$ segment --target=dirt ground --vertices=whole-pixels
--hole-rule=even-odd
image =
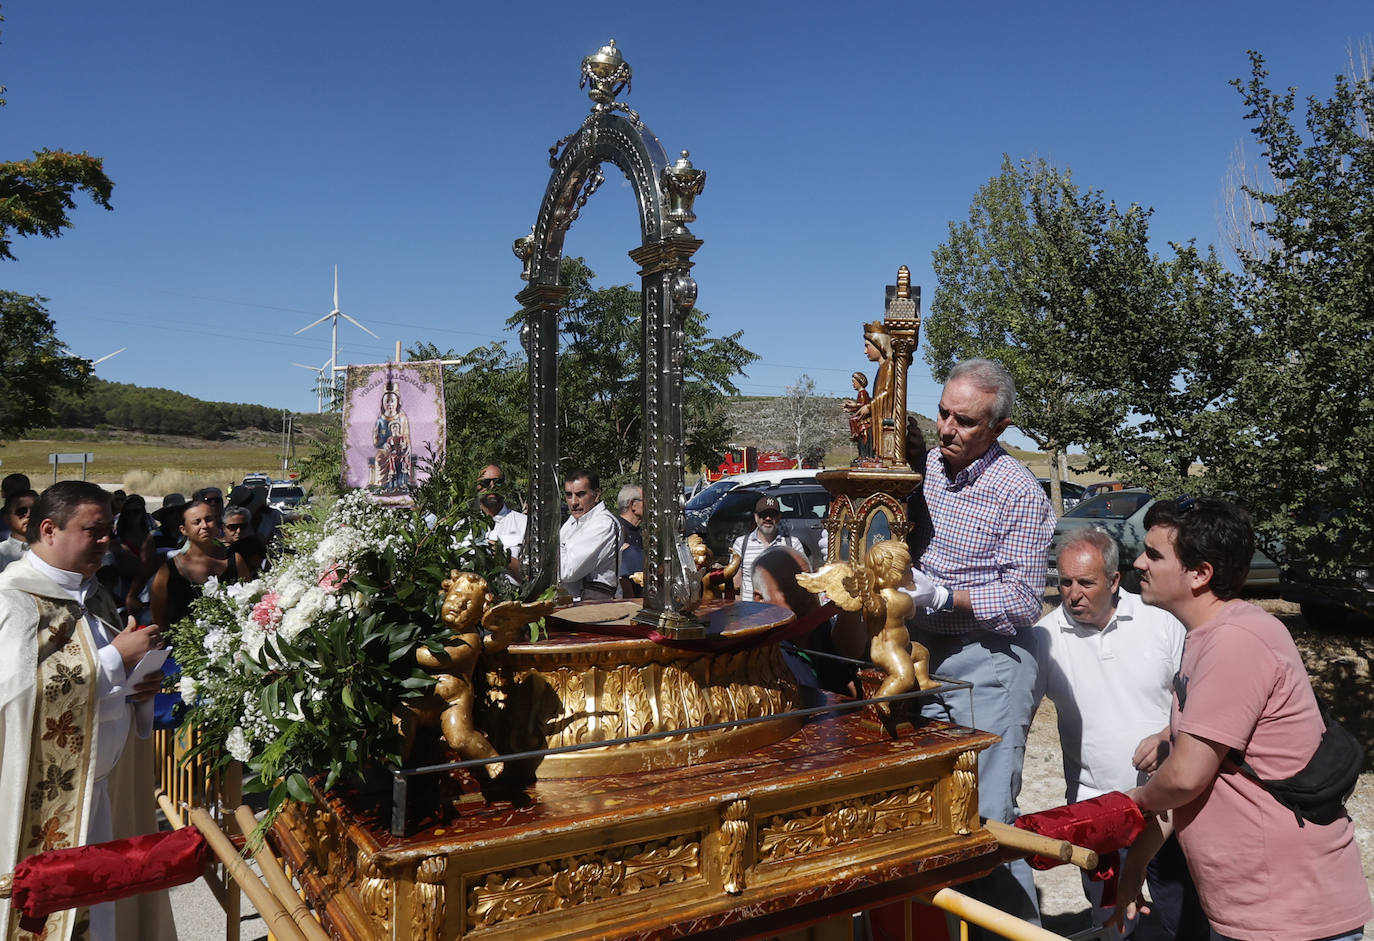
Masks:
[[[1374,738],[1374,688],[1369,679],[1374,662],[1374,630],[1351,633],[1348,629],[1330,630],[1308,624],[1294,604],[1271,598],[1253,598],[1254,602],[1279,617],[1293,634],[1318,692],[1325,698],[1339,719],[1369,747]],[[1063,804],[1065,789],[1053,704],[1045,702],[1037,715],[1028,740],[1020,805],[1023,812],[1032,812]],[[1089,926],[1088,907],[1082,891],[1079,869],[1063,866],[1035,874],[1045,926],[1059,935],[1068,935]],[[1355,824],[1366,877],[1374,893],[1374,768],[1369,762],[1347,807]],[[1139,941],[1153,941],[1163,935],[1147,916],[1140,928]],[[1049,595],[1046,603],[1057,602],[1055,595]]]

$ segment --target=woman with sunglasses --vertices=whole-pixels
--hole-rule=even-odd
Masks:
[[[32,508],[39,496],[35,491],[29,489],[14,493],[4,502],[3,517],[10,528],[10,536],[0,546],[0,570],[4,569],[8,564],[19,559],[28,548],[27,530]]]

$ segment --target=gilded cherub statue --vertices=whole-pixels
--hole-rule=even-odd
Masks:
[[[732,551],[729,564],[723,567],[711,565],[711,551],[700,535],[693,533],[686,538],[702,581],[702,602],[733,598],[735,593],[733,579],[741,564],[741,557]]]
[[[876,542],[868,549],[865,566],[858,567],[846,562],[830,563],[814,573],[801,573],[796,576],[798,583],[814,593],[823,591],[844,611],[862,611],[870,642],[870,659],[888,674],[878,691],[879,696],[899,695],[915,688],[928,689],[938,685],[929,675],[929,650],[919,643],[912,643],[905,622],[914,607],[911,598],[898,589],[910,580],[911,564],[910,553],[904,542],[894,540]]]
[[[447,744],[464,759],[497,757],[498,753],[485,735],[475,728],[473,676],[483,654],[499,653],[519,639],[526,626],[552,612],[557,604],[552,601],[526,603],[511,601],[495,603],[485,579],[473,573],[452,570],[442,584],[444,595],[440,618],[453,632],[444,642],[442,655],[420,645],[415,652],[418,665],[439,680],[432,693],[411,709],[411,716],[401,722],[407,755],[414,740],[416,725],[439,726]],[[492,766],[492,774],[499,773],[499,766]]]

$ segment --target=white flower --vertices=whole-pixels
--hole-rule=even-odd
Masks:
[[[209,575],[204,585],[202,591],[203,595],[207,597],[218,597],[221,591],[221,585],[217,576]]]
[[[242,762],[248,761],[252,755],[252,749],[241,727],[236,726],[228,734],[225,745],[226,749],[235,760]]]
[[[255,593],[263,587],[258,579],[251,582],[230,584],[225,588],[225,592],[235,603],[244,604],[254,600]]]
[[[193,678],[187,675],[183,675],[179,681],[179,691],[183,702],[190,704],[194,704],[197,694],[197,683]]]

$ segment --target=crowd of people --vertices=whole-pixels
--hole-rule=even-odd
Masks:
[[[1084,879],[1095,922],[1116,941],[1132,933],[1144,884],[1169,938],[1310,941],[1358,938],[1373,913],[1350,818],[1305,820],[1277,801],[1265,784],[1303,771],[1327,728],[1292,638],[1277,619],[1238,597],[1254,547],[1247,512],[1223,499],[1161,500],[1148,513],[1140,596],[1121,588],[1117,542],[1101,530],[1080,531],[1059,548],[1059,605],[1044,614],[1045,562],[1055,519],[1040,483],[997,440],[1011,422],[1016,390],[1008,372],[992,360],[969,360],[952,369],[939,401],[936,446],[926,450],[913,422],[907,452],[924,483],[908,499],[910,575],[900,589],[911,599],[910,638],[929,651],[931,674],[968,685],[922,699],[922,715],[996,733],[998,741],[978,754],[979,815],[1010,824],[1016,817],[1029,726],[1042,699],[1054,703],[1064,758],[1067,803],[1118,791],[1128,794],[1148,820],[1144,835],[1123,855],[1117,904],[1102,905],[1100,884]],[[250,579],[263,565],[280,522],[248,488],[204,488],[187,499],[172,493],[150,514],[143,498],[68,481],[37,494],[19,474],[5,478],[0,573],[0,642],[23,655],[0,658],[5,770],[0,786],[0,869],[37,850],[109,837],[108,779],[128,743],[152,726],[150,702],[162,674],[136,681],[136,666],[210,579]],[[622,486],[612,512],[593,469],[577,468],[564,476],[567,517],[559,530],[558,585],[574,601],[626,598],[642,593],[644,501],[640,486]],[[731,546],[732,594],[812,614],[818,601],[795,581],[809,566],[803,544],[785,530],[776,499],[764,495],[754,507],[754,528]],[[527,517],[505,503],[503,468],[490,463],[476,481],[476,505],[490,520],[489,540],[509,551],[511,578],[521,579]],[[30,730],[62,719],[59,709],[90,718],[77,747],[80,786],[38,800],[49,750]],[[853,693],[853,670],[835,670],[833,654],[864,657],[851,638],[822,624],[788,658],[804,682]],[[1027,863],[1018,859],[960,890],[1038,925],[1038,898]],[[35,694],[59,675],[84,677],[56,698]],[[91,909],[92,937],[107,937],[110,914]]]

